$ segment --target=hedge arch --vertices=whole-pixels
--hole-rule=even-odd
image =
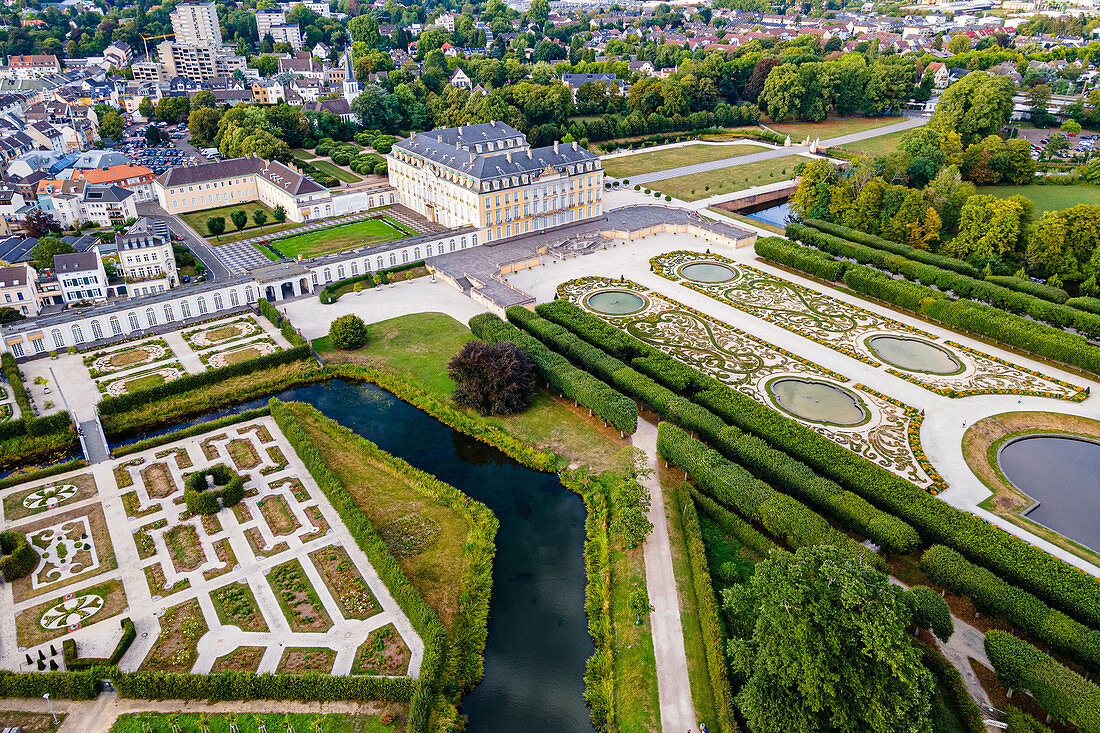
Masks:
[[[39,556],[23,534],[15,531],[7,531],[0,534],[0,572],[6,582],[11,582],[31,574],[37,566],[39,561]]]
[[[184,498],[188,511],[193,514],[214,514],[224,507],[232,506],[240,502],[244,495],[243,481],[237,472],[223,464],[218,464],[189,475],[185,482]],[[209,487],[208,477],[213,481],[213,487]]]

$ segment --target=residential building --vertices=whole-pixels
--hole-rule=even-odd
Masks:
[[[247,67],[245,58],[237,55],[231,50],[213,46],[191,46],[165,41],[158,46],[159,59],[164,68],[164,74],[169,79],[183,77],[199,82],[220,76],[229,76],[238,70],[244,71]]]
[[[176,6],[170,15],[173,31],[175,35],[175,43],[184,46],[220,46],[222,42],[220,26],[214,2],[197,3],[187,2]]]
[[[135,81],[144,82],[168,82],[169,79],[166,67],[163,63],[152,61],[145,61],[132,64],[130,68],[133,73]],[[168,54],[172,53],[169,49]]]
[[[127,164],[111,165],[106,167],[85,169],[77,168],[72,171],[71,179],[82,178],[90,184],[103,185],[114,184],[132,192],[135,196],[135,202],[153,201],[157,197],[153,188],[154,175],[152,170],[144,166]]]
[[[98,247],[94,247],[90,250],[82,253],[59,254],[54,256],[54,273],[60,285],[64,302],[68,303],[106,300],[108,292],[108,280]]]
[[[395,144],[387,157],[389,182],[398,191],[398,201],[431,221],[450,227],[474,226],[482,232],[485,242],[602,216],[603,167],[598,157],[573,142],[532,149],[521,132],[497,121],[415,134]]]
[[[288,220],[297,222],[334,215],[329,191],[308,177],[276,161],[269,162],[257,157],[245,157],[192,166],[171,168],[157,178],[154,185],[161,206],[170,213],[177,214],[258,200],[273,208],[281,205],[286,212]]]
[[[472,81],[464,71],[460,68],[457,68],[450,78],[450,84],[456,88],[471,89],[472,87]]]
[[[103,226],[111,226],[120,225],[129,220],[137,217],[136,196],[130,191],[117,185],[96,185],[89,184],[84,188],[81,204],[83,218]]]
[[[258,36],[261,44],[267,35],[271,35],[274,43],[286,42],[297,52],[301,50],[302,42],[299,24],[287,24],[284,11],[280,9],[259,9],[255,14]]]
[[[575,101],[577,92],[582,85],[586,83],[592,83],[604,87],[606,92],[611,86],[615,86],[621,94],[623,87],[623,83],[612,73],[594,73],[590,74],[564,74],[562,78],[563,83],[569,90]]]
[[[53,217],[62,227],[71,228],[83,220],[82,206],[83,194],[87,183],[84,179],[66,180],[47,179],[39,182],[36,192],[39,208]]]
[[[142,217],[125,232],[116,237],[119,258],[127,284],[128,296],[138,297],[164,291],[179,284],[178,272],[172,245],[171,233],[165,223],[158,220]]]
[[[27,263],[9,267],[0,267],[0,308],[5,307],[13,308],[25,316],[30,317],[36,316],[40,310],[36,293],[37,271]]]
[[[129,44],[124,41],[115,41],[104,50],[104,62],[110,66],[114,66],[117,69],[124,69],[131,64],[133,57],[133,51]]]
[[[10,55],[7,66],[0,68],[0,77],[14,79],[32,79],[49,76],[60,73],[62,69],[56,55]]]

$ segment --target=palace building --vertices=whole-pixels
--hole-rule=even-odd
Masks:
[[[415,134],[395,144],[387,157],[389,182],[398,194],[398,203],[447,228],[474,226],[487,242],[603,216],[603,167],[598,157],[574,142],[531,149],[523,134],[506,124],[497,121]]]

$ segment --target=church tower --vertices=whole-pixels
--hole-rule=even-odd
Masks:
[[[349,105],[353,103],[356,97],[360,94],[361,88],[359,83],[356,79],[352,62],[352,55],[350,45],[345,51],[341,59],[343,64],[345,76],[343,83],[343,96]]]

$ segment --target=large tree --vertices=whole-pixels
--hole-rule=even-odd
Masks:
[[[54,266],[54,256],[58,254],[67,254],[75,252],[74,248],[69,244],[55,237],[42,237],[32,251],[32,255],[35,269],[41,272],[47,269],[52,270]]]
[[[456,385],[451,397],[456,404],[475,409],[484,415],[505,415],[517,413],[525,409],[533,399],[535,390],[535,364],[528,355],[512,343],[504,342],[493,344],[473,340],[466,343],[460,351],[449,363],[448,370]]]
[[[891,584],[885,575],[842,554],[835,546],[824,545],[776,555],[757,565],[750,582],[724,591],[724,604],[731,621],[734,637],[728,645],[733,670],[744,682],[736,699],[752,733],[929,733],[935,681],[931,673],[923,667],[907,633],[912,613],[900,587]]]
[[[981,71],[974,71],[949,87],[942,95],[930,124],[937,129],[957,132],[965,145],[995,134],[1009,121],[1013,107],[1012,98],[1017,86],[1008,76],[993,76]]]

